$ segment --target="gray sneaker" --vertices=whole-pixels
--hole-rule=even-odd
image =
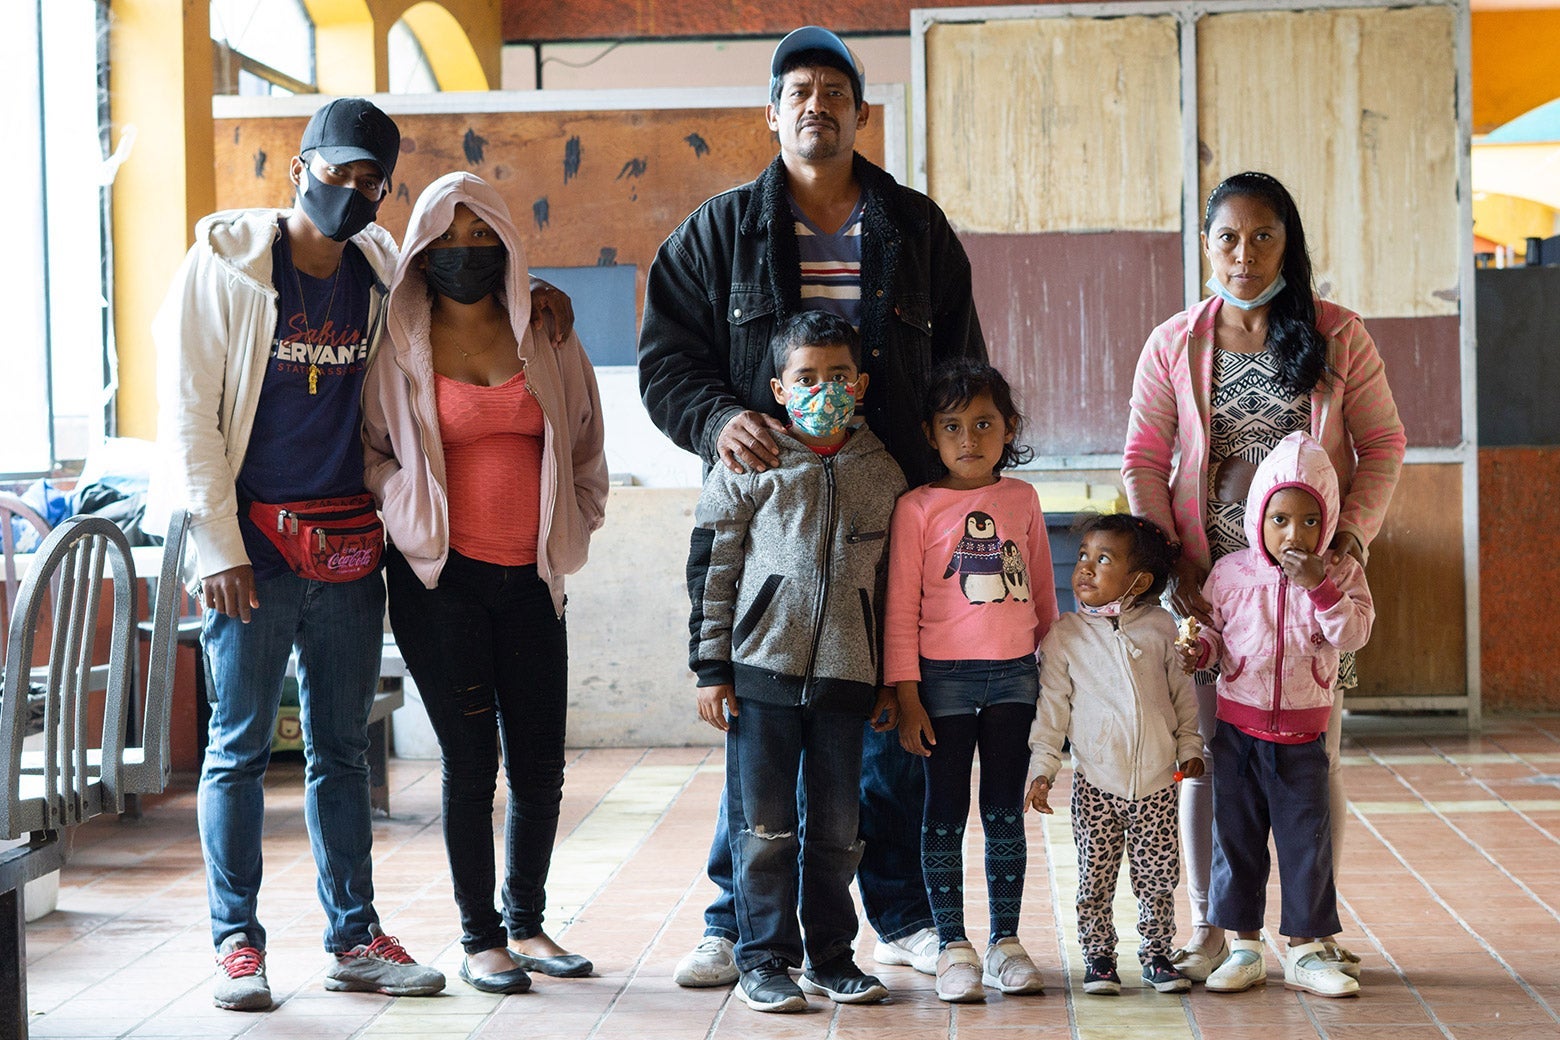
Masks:
[[[333,991],[375,992],[392,996],[429,996],[444,990],[446,979],[439,970],[416,963],[394,937],[385,935],[377,925],[370,925],[371,942],[335,956],[335,964],[327,974],[324,983],[326,989]]]
[[[235,933],[224,940],[216,955],[218,972],[213,991],[213,1002],[217,1008],[238,1011],[256,1011],[270,1008],[273,1002],[266,974],[264,951],[252,946],[246,933]]]

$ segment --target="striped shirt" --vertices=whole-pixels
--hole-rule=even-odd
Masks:
[[[793,216],[800,260],[801,298],[803,308],[828,311],[844,318],[858,328],[860,324],[861,296],[861,241],[864,198],[858,200],[849,217],[837,232],[825,232],[806,217],[793,199],[788,198]]]

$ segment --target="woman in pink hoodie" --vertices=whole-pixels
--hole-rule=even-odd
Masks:
[[[555,346],[531,325],[526,253],[500,194],[475,175],[454,172],[431,183],[414,206],[388,302],[388,340],[370,365],[364,392],[366,485],[380,503],[385,527],[390,621],[442,748],[444,837],[464,935],[461,977],[478,990],[511,994],[529,988],[528,970],[565,977],[590,974],[592,963],[559,947],[542,929],[546,881],[562,796],[567,678],[564,577],[584,565],[590,534],[601,525],[607,489],[601,409],[592,368],[574,334]],[[501,749],[509,783],[502,916],[494,907],[495,868],[491,821]]]
[[[1199,591],[1212,563],[1247,546],[1242,529],[1246,489],[1256,465],[1291,431],[1306,431],[1321,444],[1338,476],[1342,507],[1328,549],[1333,557],[1346,552],[1364,565],[1370,543],[1380,529],[1400,471],[1406,441],[1380,356],[1359,315],[1313,295],[1312,272],[1300,216],[1288,191],[1270,175],[1248,172],[1232,176],[1213,189],[1205,209],[1202,243],[1213,274],[1208,283],[1213,295],[1160,325],[1149,337],[1137,365],[1122,476],[1132,512],[1155,522],[1181,542],[1182,555],[1170,593],[1177,614],[1206,621],[1208,606]],[[1184,975],[1201,981],[1229,954],[1222,932],[1207,921],[1207,896],[1211,854],[1212,788],[1206,779],[1183,782],[1180,814],[1194,932],[1173,959]],[[1341,850],[1345,800],[1338,764],[1342,709],[1338,699],[1326,728],[1335,863]],[[1214,675],[1198,675],[1199,724],[1206,742],[1213,738]],[[1358,958],[1340,946],[1331,948],[1349,972],[1358,973]],[[1352,654],[1346,659],[1339,689],[1352,686]]]
[[[1322,556],[1337,531],[1339,508],[1338,480],[1324,449],[1306,433],[1287,435],[1258,467],[1248,493],[1244,518],[1248,547],[1218,560],[1202,592],[1209,604],[1209,624],[1182,654],[1187,670],[1222,664],[1217,687],[1217,725],[1214,739],[1214,845],[1209,916],[1212,925],[1237,932],[1230,956],[1205,980],[1210,992],[1239,992],[1266,980],[1262,929],[1269,869],[1268,836],[1276,847],[1281,877],[1281,934],[1290,937],[1284,971],[1285,986],[1328,997],[1355,996],[1360,988],[1334,952],[1337,915],[1324,735],[1337,697],[1340,653],[1358,650],[1368,639],[1375,612],[1363,569],[1350,553]]]

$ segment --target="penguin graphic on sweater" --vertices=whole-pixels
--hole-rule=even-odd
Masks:
[[[1030,598],[1029,578],[1022,551],[1013,540],[1005,540],[1001,546],[1002,576],[1009,595],[1017,602],[1028,602]]]
[[[945,579],[958,574],[961,590],[971,604],[1002,601],[1008,597],[1008,587],[1003,575],[1003,564],[1000,539],[997,534],[995,521],[990,515],[980,511],[972,511],[965,518],[965,531],[954,551],[944,575]]]

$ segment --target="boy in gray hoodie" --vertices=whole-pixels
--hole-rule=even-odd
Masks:
[[[763,472],[734,473],[721,466],[711,470],[698,504],[687,571],[691,604],[690,668],[697,674],[699,716],[727,734],[726,784],[739,933],[735,952],[743,1000],[759,1011],[797,1011],[806,1008],[805,990],[844,1003],[876,1002],[888,994],[879,980],[860,971],[851,954],[858,923],[848,887],[861,854],[858,807],[864,718],[888,714],[881,727],[894,726],[892,698],[880,696],[880,622],[886,571],[886,537],[894,502],[906,487],[903,473],[871,430],[850,424],[869,380],[860,370],[860,340],[848,321],[823,311],[802,311],[783,324],[771,341],[776,372],[771,388],[791,422],[776,438],[781,462]],[[802,966],[806,965],[798,987],[786,970]],[[805,841],[797,807],[806,806]],[[774,783],[780,777],[797,777],[795,785]]]

